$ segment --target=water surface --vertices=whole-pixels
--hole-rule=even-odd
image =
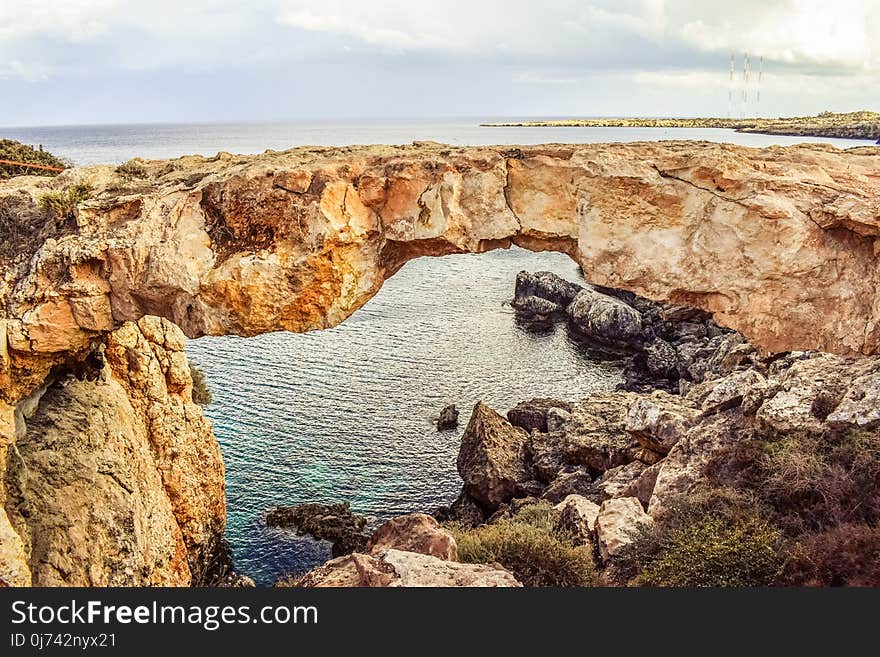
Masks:
[[[393,276],[373,299],[337,328],[303,334],[276,333],[250,338],[203,338],[188,342],[189,356],[206,370],[216,402],[208,408],[227,468],[228,532],[238,569],[265,584],[285,573],[302,571],[330,557],[328,547],[264,525],[261,516],[270,505],[349,500],[356,511],[381,519],[413,511],[428,511],[452,501],[462,485],[454,467],[462,432],[474,403],[481,399],[503,413],[521,400],[541,395],[576,400],[594,391],[613,388],[620,379],[618,368],[590,360],[562,325],[537,333],[518,324],[509,305],[517,271],[547,269],[574,281],[581,280],[577,266],[565,255],[553,253],[536,254],[516,248],[477,255],[458,255],[412,260]],[[457,431],[437,432],[430,420],[448,403],[458,404],[462,420]]]

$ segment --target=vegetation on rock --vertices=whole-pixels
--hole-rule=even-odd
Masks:
[[[34,164],[62,169],[67,168],[73,165],[69,161],[58,157],[50,153],[16,141],[7,139],[0,139],[0,160],[6,160]],[[58,175],[59,172],[17,165],[0,163],[0,180],[20,175],[29,175],[52,176]]]
[[[83,201],[91,197],[93,189],[88,184],[82,183],[77,183],[66,189],[59,191],[48,192],[40,196],[38,204],[40,208],[50,215],[59,220],[65,220],[73,218],[77,206]]]
[[[498,563],[514,574],[516,578],[526,586],[582,587],[595,585],[596,581],[592,547],[588,545],[576,545],[572,537],[554,529],[556,511],[546,503],[527,506],[511,517],[499,520],[492,524],[466,529],[454,525],[450,527],[458,545],[459,561],[467,563]]]
[[[208,384],[207,377],[203,369],[191,360],[189,362],[190,373],[192,380],[192,398],[193,402],[203,407],[210,405],[213,401],[213,394]]]

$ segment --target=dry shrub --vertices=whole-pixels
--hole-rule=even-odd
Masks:
[[[852,430],[839,434],[831,434],[821,437],[802,435],[789,436],[773,445],[763,460],[764,480],[759,490],[763,500],[774,509],[780,525],[793,535],[824,530],[843,524],[860,522],[872,524],[880,520],[880,435],[873,431]]]
[[[91,197],[92,189],[88,184],[78,183],[62,191],[55,191],[49,192],[41,196],[39,200],[39,207],[52,216],[60,220],[65,220],[73,218],[78,204]]]
[[[671,531],[659,541],[658,552],[634,581],[638,585],[676,587],[745,587],[766,586],[773,583],[781,570],[782,562],[779,552],[781,532],[765,520],[758,518],[735,521],[710,513],[694,522]]]
[[[640,528],[633,536],[634,541],[614,557],[610,574],[620,584],[630,583],[638,585],[680,587],[731,586],[759,586],[771,584],[781,569],[783,541],[782,532],[768,519],[766,511],[751,492],[732,488],[702,488],[670,500],[665,511],[653,526]]]
[[[65,168],[72,166],[70,162],[64,159],[56,157],[47,151],[37,150],[32,147],[13,140],[5,139],[0,139],[0,159],[60,168]],[[14,176],[23,175],[57,176],[58,172],[32,168],[18,165],[0,164],[0,180]]]
[[[857,524],[844,524],[828,530],[807,535],[790,551],[786,566],[780,579],[781,584],[804,586],[880,586],[880,528]]]
[[[552,508],[545,504],[526,506],[511,518],[502,519],[492,524],[468,529],[456,526],[450,528],[458,543],[459,561],[467,563],[499,563],[515,575],[525,586],[538,587],[580,587],[596,585],[592,546],[574,544],[570,537],[553,529]]]

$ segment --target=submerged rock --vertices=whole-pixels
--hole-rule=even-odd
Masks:
[[[361,550],[366,546],[368,537],[364,532],[367,521],[365,517],[352,512],[348,502],[333,504],[308,503],[289,507],[275,507],[266,513],[266,525],[273,527],[293,527],[298,533],[310,535],[318,540],[326,540],[332,543],[332,555],[338,556]]]
[[[436,427],[438,431],[442,431],[456,428],[458,425],[459,412],[454,404],[446,406],[442,409],[436,423]]]

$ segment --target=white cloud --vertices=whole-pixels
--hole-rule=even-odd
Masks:
[[[0,0],[0,43],[6,40],[21,40],[34,36],[45,36],[80,42],[96,38],[107,31],[110,19],[118,4],[117,0]]]
[[[878,17],[877,3],[860,0],[792,0],[772,5],[760,12],[696,18],[681,25],[678,32],[685,43],[701,50],[714,52],[745,51],[761,54],[766,58],[789,64],[806,64],[866,68],[877,64]]]
[[[18,79],[30,82],[44,81],[48,79],[49,75],[48,69],[42,65],[26,64],[18,60],[12,60],[4,64],[0,65],[0,80]]]

